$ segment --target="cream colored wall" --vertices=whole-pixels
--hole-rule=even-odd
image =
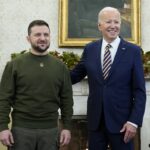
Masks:
[[[42,19],[48,22],[50,26],[51,30],[51,45],[50,50],[57,50],[61,52],[61,51],[68,50],[77,50],[75,49],[68,48],[62,49],[64,48],[58,48],[58,22],[59,0],[0,0],[0,58],[0,76],[5,64],[10,58],[10,54],[13,52],[22,51],[20,50],[28,49],[30,45],[28,43],[26,40],[27,30],[28,24],[33,20],[38,19]],[[82,52],[78,50],[75,52],[80,53]]]
[[[65,50],[66,51],[70,51],[70,50],[75,52],[81,54],[82,50],[83,49],[71,48],[58,48],[58,23],[59,17],[58,19],[59,5],[59,0],[4,0],[0,0],[0,58],[0,77],[2,72],[2,71],[6,63],[10,58],[10,54],[13,52],[17,52],[29,48],[29,45],[26,40],[27,30],[28,25],[32,20],[37,19],[42,19],[46,20],[49,24],[51,29],[51,45],[50,50],[57,50],[61,52]],[[141,32],[142,44],[142,48],[146,51],[150,50],[149,48],[150,34],[149,25],[150,19],[149,15],[150,15],[149,11],[150,9],[149,0],[141,0],[141,17],[142,27]]]
[[[51,45],[50,50],[57,50],[61,52],[65,50],[66,51],[70,51],[70,50],[75,52],[81,54],[82,50],[82,49],[77,48],[71,49],[73,48],[59,48],[58,45],[58,24],[59,0],[4,0],[0,0],[0,76],[1,78],[2,71],[6,63],[10,58],[10,54],[13,52],[17,52],[26,49],[30,46],[26,40],[27,30],[28,25],[32,20],[37,19],[42,19],[46,20],[49,24],[51,29]],[[141,30],[142,48],[146,51],[150,50],[149,45],[150,38],[149,21],[150,23],[149,11],[150,9],[149,0],[141,0],[141,22],[142,26]]]

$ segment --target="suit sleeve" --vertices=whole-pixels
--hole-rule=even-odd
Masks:
[[[138,126],[142,126],[143,117],[145,109],[146,97],[145,83],[143,67],[141,54],[141,50],[136,50],[135,53],[134,65],[133,70],[132,82],[133,98],[134,99],[133,108],[130,116],[129,121],[134,123],[138,125]]]
[[[82,54],[82,56],[80,62],[76,65],[74,69],[70,71],[71,78],[72,84],[74,84],[82,80],[87,74],[85,66],[86,54],[86,48],[85,48]]]

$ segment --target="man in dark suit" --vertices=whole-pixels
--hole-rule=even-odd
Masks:
[[[133,139],[136,133],[138,127],[141,127],[145,108],[146,96],[145,89],[145,85],[142,62],[141,57],[141,48],[135,45],[124,40],[119,36],[121,23],[121,19],[119,11],[115,8],[111,7],[105,7],[99,12],[98,21],[98,27],[101,32],[103,36],[102,40],[101,40],[87,44],[85,48],[80,62],[71,72],[72,84],[76,83],[83,79],[86,75],[88,76],[89,92],[88,100],[87,105],[87,110],[89,150],[106,150],[109,143],[112,149],[113,150],[133,150]]]

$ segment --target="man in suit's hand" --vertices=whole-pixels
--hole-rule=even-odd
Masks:
[[[134,138],[136,134],[137,128],[131,124],[127,122],[128,123],[125,123],[123,127],[120,131],[122,133],[124,133],[124,142],[127,143],[132,139]]]

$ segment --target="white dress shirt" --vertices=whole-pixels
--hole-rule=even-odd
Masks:
[[[102,40],[101,54],[101,59],[102,69],[103,67],[103,62],[105,50],[105,48],[107,45],[108,44],[112,45],[111,46],[110,51],[111,55],[111,59],[112,63],[113,63],[117,50],[120,43],[120,39],[118,36],[113,42],[109,43],[105,41],[105,39]]]

